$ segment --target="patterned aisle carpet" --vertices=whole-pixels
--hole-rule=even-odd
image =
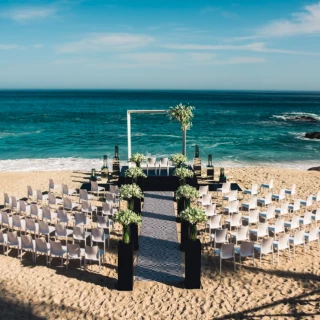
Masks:
[[[145,192],[144,205],[144,209],[142,213],[142,224],[141,233],[139,241],[140,245],[137,268],[136,277],[137,281],[156,281],[166,283],[183,282],[181,262],[174,210],[174,201],[172,192],[150,192]]]

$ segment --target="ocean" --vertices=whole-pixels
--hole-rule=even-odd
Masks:
[[[304,132],[320,131],[320,92],[196,91],[129,91],[125,90],[94,91],[0,91],[0,171],[65,170],[101,168],[103,155],[108,155],[111,164],[115,145],[119,146],[120,161],[127,161],[127,132],[126,111],[130,109],[166,109],[179,103],[189,104],[195,106],[193,126],[187,133],[187,157],[192,161],[196,143],[200,148],[200,155],[205,163],[208,154],[212,154],[214,166],[269,166],[305,169],[320,164],[320,140],[311,140],[304,138]],[[158,157],[167,156],[180,152],[182,148],[182,134],[178,123],[172,122],[164,115],[136,114],[132,116],[132,153],[137,152]],[[294,120],[294,116],[309,116],[317,120],[312,122]]]

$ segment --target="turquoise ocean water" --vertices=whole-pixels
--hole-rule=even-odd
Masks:
[[[208,153],[213,154],[214,165],[241,166],[266,165],[305,168],[315,165],[320,165],[320,141],[310,140],[303,138],[305,132],[320,131],[320,92],[245,92],[223,91],[0,91],[0,171],[23,170],[88,169],[101,166],[104,153],[113,158],[114,146],[119,145],[121,160],[127,161],[127,136],[126,113],[127,109],[166,109],[181,102],[196,106],[193,126],[187,135],[187,154],[191,161],[194,155],[194,145],[199,144],[201,157],[206,160]],[[164,115],[132,115],[132,152],[139,152],[147,155],[168,156],[181,151],[181,133],[178,123],[172,122]],[[299,115],[311,116],[318,121],[312,122],[296,121],[292,118]]]

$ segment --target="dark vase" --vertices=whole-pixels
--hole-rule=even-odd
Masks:
[[[118,246],[118,282],[117,287],[119,291],[132,291],[133,289],[133,248],[132,243],[126,244],[122,241],[119,241]]]
[[[139,250],[139,243],[138,228],[138,224],[133,224],[135,223],[131,224],[130,225],[130,239],[132,243],[133,247],[133,248],[135,251]]]
[[[196,240],[188,240],[186,244],[185,251],[185,278],[184,285],[185,283],[185,288],[190,289],[201,289],[201,243],[199,239]]]
[[[189,238],[190,223],[188,221],[182,220],[181,223],[181,236],[180,251],[185,251],[186,245]]]
[[[134,198],[133,200],[134,202],[133,207],[133,211],[138,214],[141,215],[141,199],[137,198]]]
[[[181,197],[183,198],[178,199],[177,204],[177,215],[180,220],[180,214],[185,208],[185,198]]]

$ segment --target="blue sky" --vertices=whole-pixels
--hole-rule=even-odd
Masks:
[[[0,88],[51,88],[126,89],[245,89],[268,90],[320,90],[320,1],[265,1],[242,0],[238,1],[188,1],[119,0],[107,1],[4,1],[0,1]]]

